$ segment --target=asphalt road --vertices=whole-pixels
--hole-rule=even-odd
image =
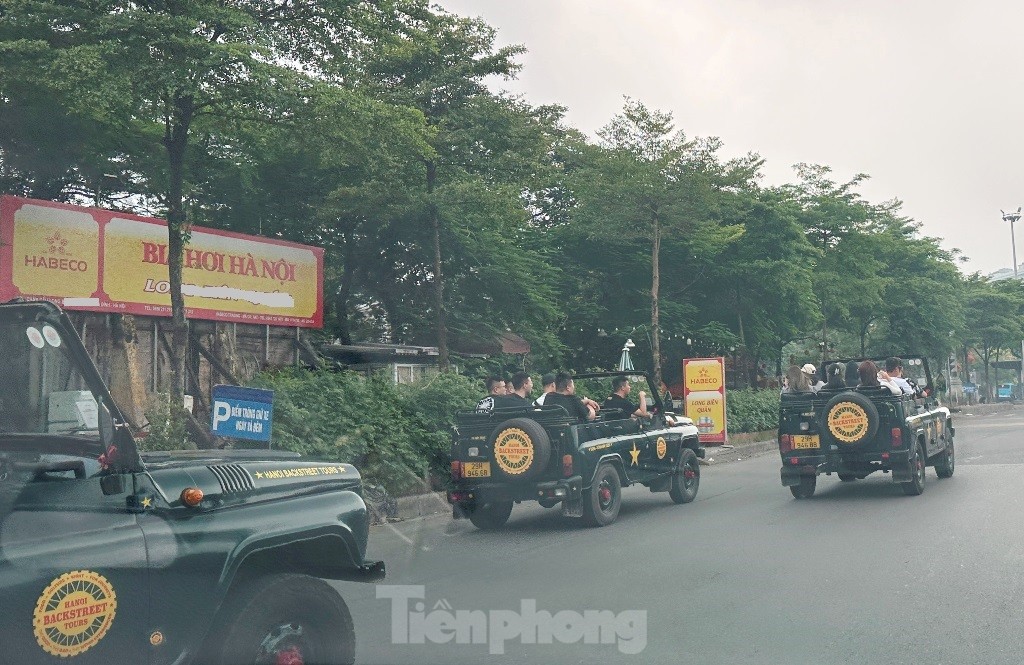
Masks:
[[[957,414],[957,470],[951,479],[939,480],[929,468],[924,495],[908,498],[883,474],[845,485],[834,477],[819,477],[818,492],[811,500],[795,501],[778,480],[779,458],[775,453],[704,469],[697,501],[676,507],[665,494],[652,494],[642,487],[627,488],[619,521],[608,527],[592,530],[535,505],[517,505],[505,531],[484,533],[444,515],[374,528],[370,554],[388,562],[388,585],[423,585],[423,600],[376,598],[375,593],[416,595],[418,588],[339,584],[355,618],[358,662],[369,665],[485,663],[794,663],[986,663],[1024,663],[1024,408],[993,414]],[[456,644],[455,626],[481,642]],[[530,607],[555,615],[553,620],[536,619]],[[583,617],[586,610],[606,612],[603,616]],[[395,644],[407,635],[414,644]]]

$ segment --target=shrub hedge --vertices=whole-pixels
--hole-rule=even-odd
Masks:
[[[403,494],[421,489],[431,473],[438,477],[447,473],[452,424],[456,410],[471,408],[482,395],[480,382],[452,374],[439,375],[411,386],[396,386],[387,376],[377,375],[367,378],[351,372],[314,371],[286,369],[258,376],[250,385],[275,390],[272,441],[274,448],[355,464],[369,482],[384,485],[392,494]]]
[[[777,428],[780,403],[780,395],[778,390],[763,390],[742,389],[728,391],[726,399],[728,429],[730,433],[760,432]]]

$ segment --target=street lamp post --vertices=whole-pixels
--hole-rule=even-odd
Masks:
[[[1003,221],[1006,221],[1010,222],[1011,230],[1011,239],[1013,259],[1013,267],[1014,277],[1018,278],[1018,269],[1015,245],[1015,240],[1014,225],[1021,217],[1021,207],[1019,207],[1017,211],[1008,213],[1001,210]]]
[[[1019,206],[1016,212],[1007,213],[1001,210],[1003,221],[1010,221],[1011,231],[1011,240],[1013,260],[1013,267],[1014,279],[1018,278],[1018,269],[1015,245],[1014,223],[1021,218],[1022,207]],[[1018,390],[1024,390],[1024,339],[1021,342],[1021,367],[1019,373],[1019,379]]]

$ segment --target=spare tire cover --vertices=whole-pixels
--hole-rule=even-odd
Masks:
[[[867,396],[851,391],[834,396],[826,405],[823,414],[822,429],[830,442],[842,446],[856,445],[873,439],[878,430],[880,419],[877,409]]]
[[[546,468],[550,459],[551,449],[550,439],[542,426],[532,419],[526,418],[514,418],[503,422],[494,429],[488,440],[494,460],[496,474],[510,480],[523,480],[534,477]]]

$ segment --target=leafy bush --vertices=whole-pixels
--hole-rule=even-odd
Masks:
[[[757,432],[777,429],[780,403],[780,393],[776,390],[764,390],[742,389],[729,391],[726,398],[728,431],[734,433]]]
[[[158,394],[153,396],[145,410],[145,415],[148,425],[138,438],[138,448],[143,451],[161,451],[195,449],[195,445],[189,438],[186,423],[187,411],[176,402],[172,400],[170,394]]]
[[[456,410],[470,408],[482,394],[479,385],[463,377],[442,375],[409,387],[394,385],[385,375],[376,375],[367,379],[355,373],[289,369],[258,376],[251,385],[275,391],[272,447],[354,464],[369,481],[384,485],[394,495],[421,489],[429,471],[440,474],[447,470],[452,416]]]

